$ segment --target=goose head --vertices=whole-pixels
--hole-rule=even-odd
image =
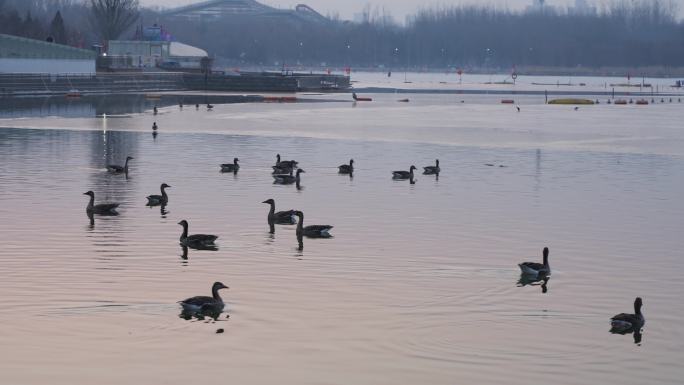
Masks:
[[[89,191],[85,193],[83,193],[83,195],[87,195],[91,197],[94,197],[94,193],[93,191]]]
[[[221,282],[215,282],[212,287],[212,291],[217,291],[221,289],[229,289],[229,287],[225,285]]]
[[[294,211],[293,214],[300,218],[300,220],[302,219],[304,215],[302,211]]]
[[[234,164],[236,164],[240,161],[239,160],[236,156],[236,158],[234,158]]]
[[[173,187],[165,183],[163,183],[160,188],[163,189],[168,188],[170,188]]]
[[[185,229],[187,229],[189,225],[187,221],[185,220],[180,220],[182,221],[178,222],[178,225],[180,225]]]
[[[130,156],[129,155],[126,159],[126,161],[133,160],[134,158]]]
[[[416,166],[412,165],[410,168],[410,172],[411,172],[417,169]]]
[[[350,161],[350,166],[353,166],[354,162],[354,161],[352,158]]]
[[[298,169],[296,174],[298,175],[302,173],[306,173],[305,170],[301,169]]]
[[[269,199],[267,200],[262,202],[263,204],[267,204],[274,205],[275,203],[273,199]]]
[[[436,167],[439,167],[440,162],[439,159],[436,159]]]
[[[643,303],[642,304],[642,299],[639,297],[638,296],[635,300],[634,304],[635,314],[641,314],[641,310]]]
[[[281,161],[281,155],[279,154],[278,153],[276,157],[277,159],[276,165],[277,163],[278,165]]]

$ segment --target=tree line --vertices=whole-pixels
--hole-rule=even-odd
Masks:
[[[552,9],[521,12],[487,6],[467,5],[426,8],[409,17],[404,24],[396,23],[388,12],[366,7],[359,22],[348,22],[332,16],[328,23],[307,22],[294,18],[253,18],[241,16],[226,17],[216,20],[193,21],[167,16],[155,9],[139,9],[138,0],[0,0],[0,32],[39,38],[49,35],[61,43],[87,45],[109,39],[132,38],[137,22],[159,23],[179,41],[205,49],[221,63],[237,66],[262,66],[289,65],[368,68],[510,68],[514,66],[559,67],[606,67],[680,66],[684,61],[684,24],[677,17],[677,9],[670,0],[616,0],[591,13],[581,13]]]
[[[131,28],[140,15],[139,0],[0,0],[0,33],[36,39],[52,41],[56,43],[86,48],[93,44],[119,38]]]

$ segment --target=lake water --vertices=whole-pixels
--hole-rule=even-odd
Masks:
[[[210,381],[229,381],[242,384],[539,384],[671,384],[681,382],[684,339],[682,323],[684,195],[684,104],[666,103],[647,106],[550,106],[532,95],[518,100],[521,112],[491,96],[411,95],[411,103],[398,103],[404,94],[376,94],[372,103],[351,104],[348,95],[299,95],[303,102],[291,104],[218,104],[211,112],[188,105],[181,111],[172,95],[163,103],[142,98],[87,99],[64,105],[41,100],[0,111],[0,264],[0,384],[147,383],[179,384]],[[305,213],[305,224],[334,224],[333,239],[307,239],[299,251],[294,226],[279,226],[269,235],[267,198],[275,198],[277,210],[298,209]],[[226,312],[215,320],[183,320],[177,301],[196,295],[209,295],[213,281],[225,282]],[[631,311],[636,296],[643,297],[646,321],[641,340],[609,333],[609,319],[614,314]],[[546,285],[520,285],[519,261],[540,261],[543,246],[550,247],[551,278]],[[301,188],[274,185],[270,174],[276,153],[299,161],[303,170]],[[219,251],[183,251],[178,242],[181,219],[189,220],[191,233],[218,234]],[[416,183],[391,180],[391,171],[431,165],[437,157],[442,164],[440,177],[418,175]],[[87,218],[87,189],[96,192],[96,202],[121,202],[120,216]],[[161,183],[171,184],[169,205],[165,209],[145,207],[146,195],[157,194]],[[121,162],[132,155],[129,176],[107,174],[105,164]],[[238,175],[219,173],[219,165],[239,156],[242,167]],[[337,175],[337,165],[356,159],[354,178]],[[155,139],[150,128],[155,120],[161,128]],[[161,107],[156,117],[150,109],[158,102]]]

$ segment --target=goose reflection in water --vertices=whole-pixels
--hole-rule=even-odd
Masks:
[[[95,227],[94,213],[90,212],[87,211],[87,216],[89,219],[89,224],[88,228],[89,230],[93,230]]]
[[[194,319],[201,321],[217,321],[223,312],[222,310],[218,310],[212,307],[204,307],[198,311],[191,311],[185,308],[182,309],[179,315],[179,318],[190,321]]]
[[[643,333],[642,335],[643,331],[642,328],[634,328],[627,330],[616,330],[612,327],[610,331],[611,334],[624,335],[632,334],[634,342],[634,344],[640,345],[642,341]]]
[[[160,208],[160,214],[161,218],[162,218],[166,219],[168,214],[171,213],[167,210],[166,209],[166,205],[161,205]]]
[[[550,280],[550,276],[546,274],[539,274],[535,276],[527,274],[521,274],[517,284],[518,287],[531,286],[540,286],[544,295],[548,292],[548,283]]]

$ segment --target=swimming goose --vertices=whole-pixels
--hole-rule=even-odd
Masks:
[[[108,172],[117,174],[124,173],[128,174],[128,165],[129,161],[135,159],[132,157],[128,156],[126,159],[124,166],[116,165],[106,165]]]
[[[392,172],[393,176],[393,179],[404,180],[413,178],[414,173],[413,171],[417,169],[413,164],[410,168],[410,171],[394,171]]]
[[[156,122],[154,122],[152,127],[153,131],[157,131],[158,130],[158,126]]]
[[[151,206],[166,205],[168,202],[168,196],[165,191],[166,188],[170,188],[172,186],[170,186],[165,183],[164,183],[160,186],[161,194],[162,195],[151,195],[147,197],[148,202],[147,202],[146,206]]]
[[[213,105],[209,104],[207,104],[207,108],[208,110],[212,110],[214,107]]]
[[[354,161],[352,158],[347,166],[346,164],[338,166],[339,172],[341,174],[352,174],[354,170],[353,163],[354,165]]]
[[[286,174],[293,175],[293,168],[289,167],[288,167],[273,166],[273,171],[272,175],[279,175]]]
[[[86,211],[89,216],[93,214],[108,215],[116,215],[118,214],[116,210],[120,204],[116,203],[111,203],[101,204],[95,205],[94,203],[95,195],[93,191],[88,191],[82,195],[86,195],[90,196],[90,200],[87,206]]]
[[[299,219],[299,222],[297,226],[296,233],[299,240],[303,236],[311,238],[330,238],[333,236],[329,233],[333,226],[327,225],[317,225],[303,226],[304,216],[303,212],[299,211],[295,211],[295,215],[297,215]]]
[[[424,167],[424,175],[432,175],[439,174],[441,170],[439,164],[439,159],[436,160],[436,165],[434,166],[428,166]]]
[[[177,223],[183,227],[183,232],[180,238],[180,243],[182,245],[197,249],[211,249],[216,247],[215,243],[214,243],[218,236],[212,235],[198,234],[192,235],[188,235],[188,231],[189,225],[185,219]]]
[[[231,164],[222,164],[221,167],[221,172],[237,172],[241,166],[238,164],[239,160],[238,158],[234,158],[234,162]]]
[[[550,266],[548,262],[549,249],[546,246],[543,250],[543,264],[538,263],[534,262],[528,262],[520,263],[519,266],[523,274],[536,275],[547,275],[551,273]]]
[[[630,333],[640,329],[645,323],[645,319],[641,311],[642,303],[642,298],[636,297],[634,304],[635,313],[631,314],[623,313],[616,315],[611,318],[611,332],[623,334]]]
[[[280,154],[277,154],[277,159],[275,167],[276,166],[282,168],[297,168],[298,162],[293,160],[285,161],[281,161],[281,157]]]
[[[215,282],[212,287],[212,297],[204,296],[198,296],[189,298],[179,302],[184,309],[193,312],[218,311],[222,311],[225,305],[219,293],[219,290],[224,289],[228,289],[230,288],[220,282]]]
[[[269,199],[261,203],[270,204],[270,210],[268,215],[267,220],[269,224],[294,224],[296,223],[294,210],[275,212],[275,202],[273,199]]]
[[[300,178],[300,174],[305,172],[304,170],[300,169],[298,169],[295,175],[296,176],[288,175],[275,175],[272,177],[276,180],[273,182],[276,184],[286,184],[284,185],[296,183],[299,184],[301,180]]]

